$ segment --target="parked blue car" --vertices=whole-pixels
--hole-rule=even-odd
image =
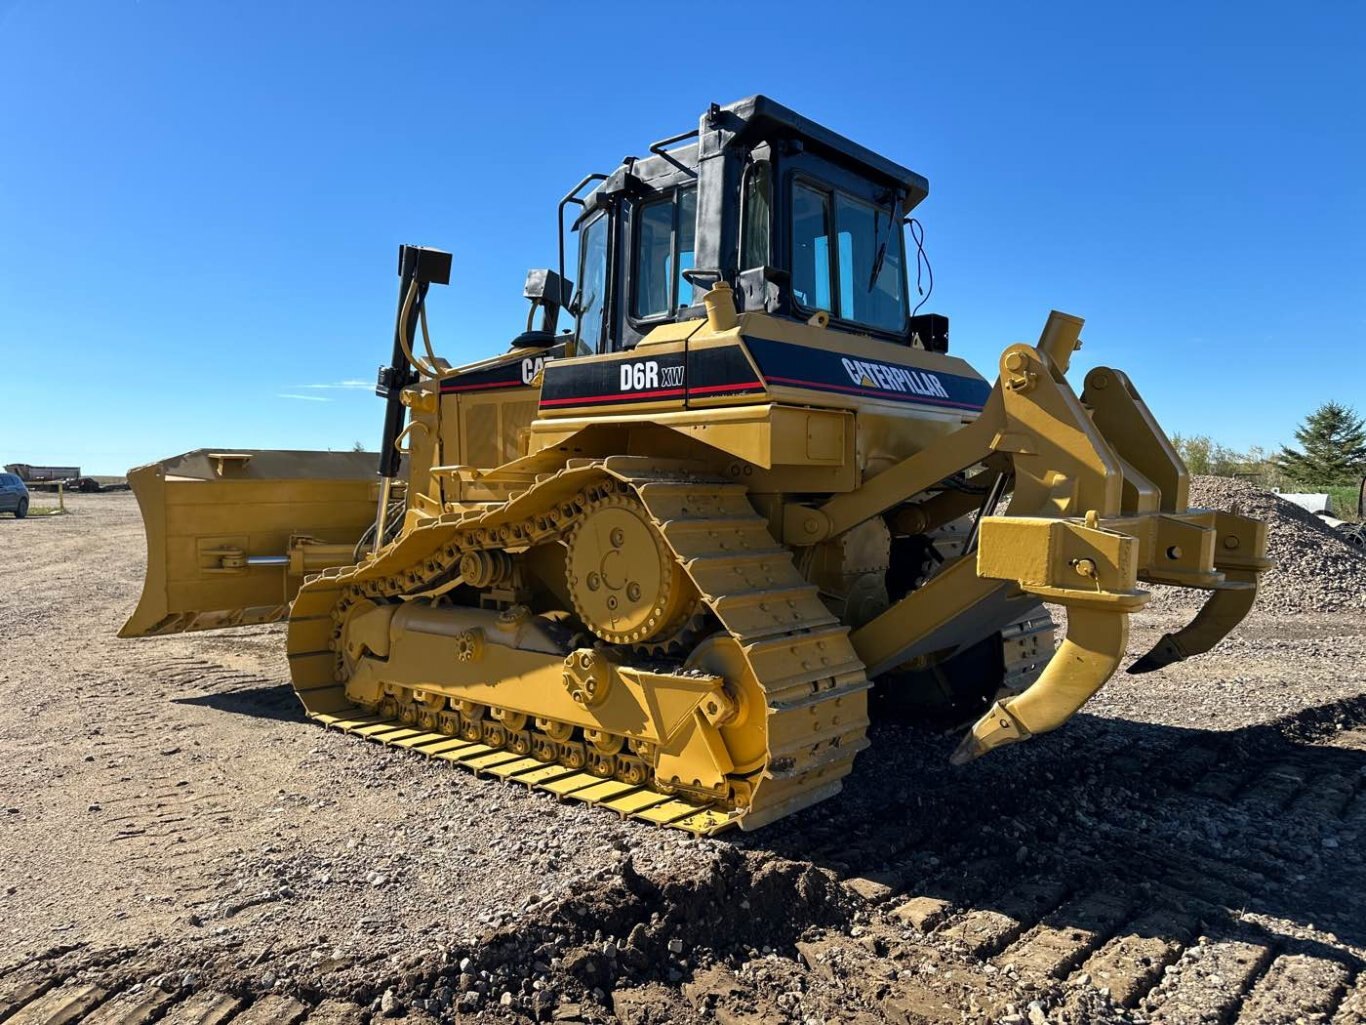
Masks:
[[[23,518],[27,515],[29,506],[29,493],[23,481],[17,476],[13,474],[0,472],[0,513],[7,512],[12,512],[16,518]]]

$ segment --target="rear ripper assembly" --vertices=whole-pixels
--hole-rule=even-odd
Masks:
[[[949,350],[947,319],[911,308],[903,222],[929,190],[925,179],[765,98],[755,97],[705,112],[696,131],[662,141],[608,175],[590,175],[559,204],[578,207],[578,290],[560,268],[529,273],[527,328],[505,353],[456,369],[435,354],[426,323],[429,286],[450,281],[450,254],[404,245],[392,357],[376,389],[387,402],[378,471],[364,454],[201,450],[132,471],[150,549],[144,593],[123,637],[287,620],[290,675],[310,717],[341,730],[696,834],[759,826],[837,793],[865,739],[870,709],[966,729],[952,759],[958,764],[1062,725],[1116,671],[1126,647],[1129,615],[1149,600],[1141,581],[1210,591],[1202,612],[1129,668],[1144,673],[1208,651],[1248,614],[1267,561],[1264,525],[1234,513],[1188,509],[1188,473],[1125,373],[1097,366],[1078,395],[1065,379],[1083,322],[1055,311],[1037,343],[1006,348],[993,386]],[[1067,608],[1067,632],[1056,652],[1045,602]]]

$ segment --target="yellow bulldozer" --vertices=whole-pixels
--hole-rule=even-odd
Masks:
[[[947,318],[913,307],[909,265],[927,266],[911,211],[928,193],[927,179],[761,96],[707,109],[695,130],[659,141],[609,174],[590,174],[560,202],[559,268],[529,272],[527,327],[502,354],[455,368],[435,353],[427,323],[429,286],[449,283],[449,253],[403,245],[393,355],[377,381],[386,411],[379,461],[365,454],[202,449],[131,472],[149,544],[145,589],[123,637],[286,621],[289,674],[310,719],[348,733],[696,834],[760,826],[835,794],[867,740],[870,711],[967,729],[952,758],[957,764],[1064,724],[1115,672],[1126,652],[1129,616],[1149,599],[1143,582],[1208,590],[1202,612],[1129,668],[1146,672],[1210,649],[1247,615],[1267,561],[1264,524],[1232,512],[1188,510],[1188,472],[1126,374],[1095,367],[1078,395],[1065,377],[1083,322],[1054,311],[1036,344],[1011,344],[1001,355],[994,385],[949,350]],[[565,272],[566,211],[578,241],[577,290]],[[1066,635],[1056,647],[1046,603],[1066,608]]]

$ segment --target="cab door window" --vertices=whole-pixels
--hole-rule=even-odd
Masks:
[[[606,292],[608,277],[608,220],[606,214],[600,214],[582,228],[579,279],[581,283],[578,307],[578,341],[580,346],[595,352],[605,352],[606,316]]]
[[[683,277],[684,273],[695,266],[695,238],[697,214],[697,193],[695,188],[680,190],[678,195],[676,236],[677,242],[676,268],[673,273],[674,285],[673,308],[677,309],[691,305],[700,300],[693,288]]]
[[[684,272],[692,268],[695,260],[696,188],[679,189],[668,197],[640,204],[635,211],[635,242],[633,250],[633,283],[631,309],[632,317],[639,320],[671,316],[681,307],[691,305],[695,300],[692,286],[683,277]]]
[[[830,201],[828,195],[798,183],[793,191],[793,239],[792,286],[795,297],[800,304],[809,309],[833,312],[831,280],[830,245]]]
[[[744,214],[741,270],[767,266],[771,262],[771,174],[769,161],[758,161],[750,167],[745,181],[744,196]]]

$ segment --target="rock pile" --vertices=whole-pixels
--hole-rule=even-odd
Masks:
[[[1233,510],[1262,519],[1268,526],[1268,549],[1277,566],[1264,574],[1253,614],[1274,615],[1345,611],[1366,608],[1366,552],[1347,543],[1317,516],[1245,480],[1210,476],[1193,476],[1189,505],[1193,508]],[[1150,609],[1198,608],[1204,601],[1204,592],[1154,586]]]

